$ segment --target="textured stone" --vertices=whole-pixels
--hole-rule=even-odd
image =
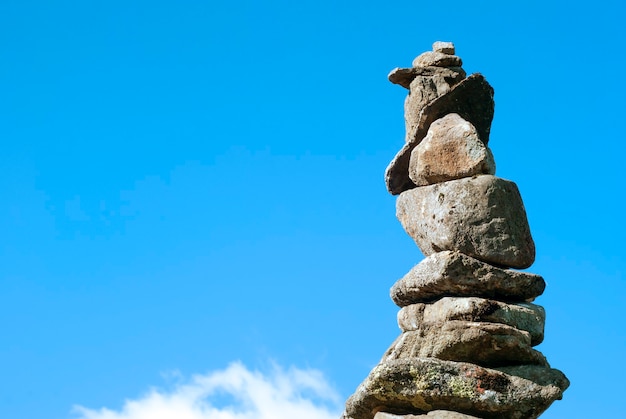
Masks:
[[[531,348],[531,339],[529,333],[503,324],[479,322],[457,321],[449,321],[442,324],[428,325],[422,326],[416,330],[402,333],[388,349],[382,358],[381,363],[396,359],[411,357],[428,358],[435,358],[452,361],[471,362],[478,365],[490,367],[524,364],[548,365],[545,358],[541,353]]]
[[[447,411],[443,410],[436,410],[423,415],[397,415],[381,412],[377,413],[373,419],[481,419],[474,416],[467,415],[456,412]]]
[[[413,60],[412,65],[414,67],[425,67],[429,66],[446,67],[458,67],[462,66],[462,59],[457,56],[435,51],[429,51],[421,54]]]
[[[421,186],[482,174],[495,174],[495,164],[492,153],[486,145],[481,141],[475,128],[471,123],[465,120],[458,115],[453,113],[445,116],[432,123],[424,140],[414,148],[410,156],[409,171],[409,176],[416,186]]]
[[[392,83],[397,84],[409,89],[412,81],[418,76],[438,76],[444,78],[445,82],[451,85],[457,84],[466,77],[465,71],[460,67],[452,67],[448,68],[444,67],[421,67],[417,68],[414,67],[410,68],[395,68],[389,73],[388,78]]]
[[[519,302],[531,300],[542,294],[545,288],[545,281],[541,276],[530,273],[498,268],[458,252],[444,251],[432,254],[413,267],[405,276],[394,284],[390,292],[392,300],[400,307],[415,303],[432,301],[445,296],[472,296],[509,301]]]
[[[561,372],[547,367],[536,368],[544,377],[551,376],[549,380],[543,379],[536,381],[467,363],[417,358],[405,358],[377,365],[346,403],[346,410],[342,418],[347,419],[373,419],[375,414],[380,411],[395,414],[422,414],[436,410],[449,410],[486,419],[535,419],[554,401],[561,398],[564,390],[569,386],[569,382]]]
[[[421,303],[405,306],[398,313],[398,325],[402,331],[413,331],[442,324],[447,321],[460,320],[472,322],[488,322],[504,324],[529,333],[532,347],[544,341],[545,310],[540,306],[528,303],[511,304],[477,297],[445,297],[432,303]]]
[[[527,268],[534,262],[535,248],[530,232],[524,207],[517,186],[512,182],[489,175],[481,175],[471,178],[459,179],[416,188],[403,192],[397,200],[397,216],[405,230],[415,241],[420,249],[426,256],[445,250],[455,250],[483,261],[497,265],[518,268]]]
[[[454,80],[448,79],[435,73],[433,76],[418,76],[414,78],[410,85],[410,91],[405,100],[404,106],[405,126],[406,137],[405,142],[410,141],[410,136],[415,130],[418,123],[421,112],[424,107],[435,99],[447,93],[459,80]]]
[[[474,416],[467,415],[456,412],[441,410],[436,410],[423,415],[396,415],[383,412],[379,412],[375,415],[374,419],[481,419]]]
[[[432,48],[434,52],[438,52],[440,53],[454,55],[455,53],[455,47],[453,43],[451,42],[447,42],[437,41],[433,43]]]
[[[489,139],[489,133],[494,111],[493,89],[480,73],[471,75],[452,87],[450,91],[429,102],[419,111],[414,124],[406,124],[412,126],[406,135],[406,142],[387,168],[385,174],[385,179],[388,191],[394,195],[415,187],[408,174],[408,170],[410,155],[414,147],[425,137],[432,122],[450,113],[456,113],[474,125],[482,142],[486,145]]]

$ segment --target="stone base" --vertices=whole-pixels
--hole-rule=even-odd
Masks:
[[[432,411],[426,414],[422,415],[396,415],[380,412],[375,415],[375,419],[481,419],[474,416],[471,416],[455,412],[440,410]]]
[[[398,415],[412,414],[417,415],[439,410],[448,410],[485,419],[535,419],[549,407],[554,400],[561,399],[563,391],[569,386],[569,380],[559,371],[548,367],[533,365],[520,366],[506,369],[507,373],[467,363],[440,360],[432,358],[405,358],[390,361],[377,365],[346,403],[346,410],[342,419],[374,419],[377,412],[385,412]]]

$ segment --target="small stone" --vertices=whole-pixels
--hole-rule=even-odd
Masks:
[[[451,296],[480,297],[507,301],[520,302],[531,300],[542,294],[546,286],[543,278],[535,274],[499,268],[470,257],[459,252],[445,251],[432,254],[413,267],[405,276],[394,284],[390,292],[392,300],[400,307],[416,303],[433,301],[442,297]]]
[[[454,320],[439,324],[423,325],[416,330],[402,333],[384,354],[381,362],[410,357],[429,358],[435,358],[452,361],[469,362],[482,366],[493,367],[522,364],[530,364],[547,365],[545,358],[541,353],[531,348],[531,339],[529,333],[503,324],[480,322],[471,322]]]
[[[492,153],[479,137],[477,131],[473,125],[455,113],[451,113],[437,120],[432,123],[424,140],[414,148],[411,154],[409,165],[409,176],[416,186],[421,186],[482,174],[495,174],[495,163]]]
[[[437,52],[445,54],[454,55],[455,53],[455,47],[453,43],[451,42],[447,42],[437,41],[433,43],[432,48],[434,52]]]
[[[425,256],[445,250],[456,250],[467,255],[494,265],[524,269],[533,263],[535,256],[535,247],[530,232],[522,200],[515,183],[490,175],[481,175],[471,178],[459,179],[416,188],[403,192],[397,199],[397,216],[405,230],[414,240]]]
[[[443,67],[462,67],[462,60],[460,57],[440,52],[429,51],[421,54],[413,60],[412,65],[414,67],[426,67],[430,66]]]
[[[418,111],[417,119],[413,116],[404,118],[418,121],[410,126],[410,131],[407,132],[405,144],[397,154],[387,168],[385,174],[385,180],[389,193],[397,195],[416,186],[409,177],[408,170],[410,155],[414,147],[421,142],[426,135],[431,124],[438,119],[450,113],[456,113],[474,125],[482,142],[487,145],[489,137],[490,128],[494,112],[493,89],[481,74],[476,73],[471,75],[452,87],[450,91],[429,102]]]
[[[535,367],[537,371],[543,371],[545,375],[552,376],[550,380],[542,379],[538,381],[471,364],[433,359],[411,358],[405,358],[378,364],[346,403],[346,410],[342,417],[346,419],[373,419],[376,412],[388,412],[396,414],[424,414],[431,411],[444,410],[453,411],[482,418],[525,419],[535,419],[555,401],[562,398],[563,391],[569,386],[569,382],[561,372],[547,367]]]
[[[448,321],[459,320],[473,322],[488,322],[504,324],[529,333],[531,338],[531,346],[535,346],[541,343],[544,337],[545,311],[541,306],[528,303],[509,304],[498,301],[475,297],[444,297],[432,303],[418,303],[403,307],[398,313],[398,325],[403,332],[420,330],[425,327],[431,327]]]

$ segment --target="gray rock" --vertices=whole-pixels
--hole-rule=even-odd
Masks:
[[[397,415],[381,412],[377,413],[373,419],[481,419],[474,416],[467,415],[455,412],[448,411],[442,410],[436,410],[423,415]]]
[[[434,358],[451,361],[468,362],[483,366],[490,367],[524,364],[534,364],[547,366],[547,362],[541,353],[531,348],[531,339],[529,333],[503,324],[479,322],[458,321],[454,320],[440,324],[428,325],[423,325],[416,330],[402,333],[389,348],[382,358],[381,363],[397,359],[414,357],[425,358]]]
[[[446,67],[458,67],[462,66],[462,59],[457,56],[435,51],[429,51],[421,54],[413,60],[412,65],[414,67],[425,67],[429,66]]]
[[[408,174],[409,159],[413,148],[423,140],[432,122],[450,113],[456,113],[474,125],[482,142],[486,145],[488,143],[490,128],[494,112],[493,89],[479,73],[471,75],[452,87],[450,91],[427,103],[418,113],[415,124],[410,124],[412,128],[407,132],[406,141],[404,145],[386,169],[385,178],[387,189],[394,195],[415,187]]]
[[[543,366],[537,365],[517,365],[515,366],[510,366],[495,368],[497,370],[512,376],[516,376],[536,383],[543,386],[556,386],[564,389],[569,386],[569,380],[558,370]]]
[[[415,130],[419,121],[420,114],[424,107],[435,99],[449,92],[456,81],[452,80],[449,84],[446,78],[437,74],[430,76],[416,76],[410,84],[409,93],[405,99],[404,106],[405,127],[406,133],[405,142],[409,142],[410,136]]]
[[[382,412],[378,412],[373,419],[481,419],[474,416],[467,415],[455,412],[448,411],[442,410],[436,410],[423,415],[396,415]]]
[[[455,250],[478,259],[495,265],[518,268],[527,268],[533,263],[535,256],[535,247],[531,235],[521,197],[515,183],[489,175],[481,175],[471,178],[459,179],[416,188],[403,192],[397,199],[397,216],[405,230],[415,241],[420,249],[426,256],[445,250]]]
[[[432,48],[434,52],[437,52],[445,54],[454,55],[455,53],[455,47],[453,43],[451,42],[447,42],[437,41],[433,43]]]
[[[417,68],[413,67],[411,68],[395,68],[389,73],[388,78],[392,83],[401,85],[407,89],[409,89],[412,81],[418,76],[434,76],[436,75],[444,78],[449,85],[455,85],[466,77],[465,71],[460,67],[453,67],[449,68],[443,67],[423,67]]]
[[[486,419],[535,419],[556,400],[561,399],[563,391],[569,386],[569,381],[560,371],[542,367],[543,375],[553,377],[549,380],[542,379],[540,382],[467,363],[453,362],[434,359],[406,358],[377,365],[346,403],[346,409],[342,417],[346,419],[373,419],[376,412],[386,412],[394,414],[422,414],[437,410],[453,411]]]
[[[477,297],[445,297],[432,303],[421,303],[405,306],[398,313],[398,325],[403,332],[416,331],[428,327],[436,326],[448,321],[459,320],[473,322],[488,322],[504,324],[529,333],[531,340],[531,347],[540,344],[544,339],[545,310],[540,306],[528,303],[511,304]]]
[[[474,296],[500,300],[521,302],[531,300],[542,294],[545,288],[545,281],[541,276],[530,273],[498,268],[458,252],[446,251],[434,253],[415,266],[401,279],[394,284],[390,292],[392,300],[400,307],[415,303],[431,301],[446,296]]]
[[[409,166],[409,176],[415,185],[420,186],[482,174],[495,174],[495,164],[493,156],[488,147],[481,141],[475,128],[471,123],[465,120],[457,114],[451,113],[433,122],[430,127],[424,140],[414,148],[411,154]]]

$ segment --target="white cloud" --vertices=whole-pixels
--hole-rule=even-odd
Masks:
[[[341,406],[340,396],[331,387],[319,371],[293,368],[284,370],[276,365],[268,375],[257,371],[251,371],[240,363],[233,363],[225,369],[202,375],[193,376],[188,382],[176,385],[172,390],[152,389],[146,394],[134,400],[126,400],[120,411],[114,411],[106,408],[94,409],[77,406],[73,409],[80,419],[294,419],[336,419],[340,416]]]

